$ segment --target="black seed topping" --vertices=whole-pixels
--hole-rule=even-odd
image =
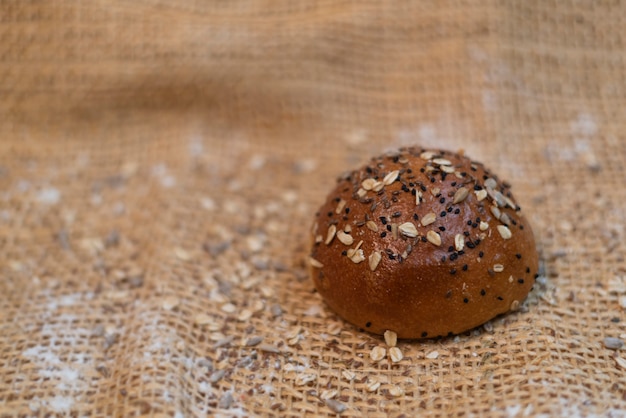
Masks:
[[[462,266],[462,270],[465,271],[469,270],[468,269],[468,265],[466,264],[465,264]]]
[[[345,251],[341,251],[343,252],[341,253],[343,256],[347,256],[347,250],[343,250]]]
[[[451,275],[455,275],[457,271],[456,269],[451,269],[450,272]]]
[[[425,330],[423,333],[422,331],[421,337],[423,338],[427,337],[428,334]]]
[[[453,209],[452,207],[449,207],[446,209],[448,213],[451,213]]]
[[[439,230],[443,232],[447,229],[443,226],[440,226],[439,229]]]
[[[501,301],[504,299],[500,296],[498,296],[497,299]]]
[[[440,214],[441,217],[445,217],[446,216],[446,212],[444,211],[443,210]]]
[[[467,247],[471,249],[475,248],[475,246],[473,242],[469,241],[466,244]]]
[[[517,257],[515,258],[521,259],[522,257],[523,256],[519,253],[518,253],[514,255]]]
[[[433,177],[431,177],[430,180],[431,183],[435,183],[436,179]]]
[[[397,211],[396,213],[395,211],[392,215],[392,217],[399,217],[401,216],[401,212]]]
[[[392,230],[392,229],[391,225],[387,225],[386,228],[390,233]]]
[[[395,260],[396,257],[395,254],[391,253],[387,253],[390,260]]]
[[[485,296],[486,294],[486,293],[485,289],[481,289],[480,294],[482,295],[480,296]]]
[[[441,262],[445,262],[446,261],[446,257],[444,254],[441,259]]]
[[[524,228],[525,227],[521,224],[520,223],[519,227],[522,231]]]
[[[439,201],[441,204],[445,203],[445,198],[443,197],[442,196],[439,200]]]
[[[327,215],[328,217],[332,217],[333,213],[334,212],[328,212]]]
[[[472,221],[470,220],[468,220],[467,223],[467,225],[471,226],[472,225]]]
[[[417,214],[415,212],[413,215],[413,219],[417,221],[419,218]]]
[[[423,173],[425,172],[425,169],[424,168],[420,168],[420,172]]]
[[[454,252],[455,248],[453,246],[449,246],[448,248],[448,252]]]
[[[470,235],[469,231],[464,231],[463,234],[467,237],[471,236]]]
[[[459,252],[458,250],[458,255],[462,255],[465,254],[464,250],[460,250]]]
[[[455,181],[451,183],[452,188],[453,187],[456,186],[457,182]]]
[[[482,186],[478,185],[474,185],[474,190],[478,191],[482,189]]]
[[[381,216],[380,218],[379,218],[382,224],[385,225],[387,224],[387,220],[386,217]]]
[[[464,303],[468,303],[469,301],[469,299],[468,298],[464,298],[463,301]]]
[[[425,186],[422,184],[420,184],[420,189],[424,192],[427,190],[426,186]]]
[[[411,193],[413,196],[417,196],[415,195],[417,194],[416,189],[411,189]]]
[[[524,283],[524,279],[521,278],[517,280],[519,284],[523,284]]]
[[[478,227],[478,223],[472,223],[472,228],[477,228]]]
[[[371,322],[367,322],[366,325],[367,328],[371,327],[372,323],[371,325]]]
[[[454,211],[454,213],[458,215],[460,213],[460,209],[458,208],[457,207]]]
[[[530,267],[526,267],[526,273],[530,273]]]
[[[387,233],[388,232],[384,231],[382,233],[381,231],[380,237],[382,238],[386,237]]]
[[[407,171],[407,173],[410,173],[408,174],[412,173],[412,169],[410,168],[408,168]]]
[[[426,236],[421,236],[421,241],[423,242],[427,242],[427,240]]]
[[[484,252],[482,251],[479,252],[479,257],[483,258],[482,257],[484,256]]]
[[[449,258],[450,258],[450,261],[454,261],[458,258],[458,254],[456,253],[452,253]]]

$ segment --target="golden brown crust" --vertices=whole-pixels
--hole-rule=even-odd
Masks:
[[[419,148],[403,148],[397,152],[372,159],[369,164],[342,177],[316,215],[310,264],[310,272],[317,289],[329,306],[346,320],[368,331],[379,334],[392,329],[401,338],[427,338],[460,333],[477,326],[500,314],[516,308],[525,298],[533,285],[538,268],[538,258],[532,231],[510,192],[510,186],[502,182],[481,164],[461,155],[441,150],[430,151]]]

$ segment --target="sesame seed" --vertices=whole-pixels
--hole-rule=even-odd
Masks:
[[[494,272],[502,272],[504,270],[504,266],[501,264],[494,264],[493,269]]]
[[[374,232],[378,232],[378,228],[375,222],[370,220],[368,221],[367,221],[365,225],[367,226],[367,228]]]
[[[502,213],[501,218],[500,216],[500,221],[507,226],[511,224],[512,222],[511,218],[506,213]]]
[[[484,200],[487,196],[487,191],[483,189],[479,190],[477,190],[474,192],[478,201],[480,201]]]
[[[426,226],[431,224],[435,222],[436,218],[436,214],[433,212],[431,212],[423,216],[421,222],[422,226]]]
[[[375,271],[380,262],[382,258],[381,254],[378,252],[374,252],[368,257],[368,261],[369,265],[371,271]]]
[[[428,231],[426,238],[428,241],[434,245],[439,246],[441,245],[441,239],[440,235],[436,232],[431,230],[432,231]]]
[[[326,245],[329,245],[335,236],[337,229],[335,225],[334,224],[329,226],[325,242]]]
[[[398,226],[399,232],[408,237],[415,237],[419,234],[414,224],[410,222],[406,222]]]
[[[497,183],[495,179],[491,178],[487,178],[485,181],[485,187],[489,188],[490,189],[494,189],[497,187]]]
[[[503,225],[499,225],[498,224],[497,229],[500,234],[502,238],[506,240],[511,238],[512,236],[512,234],[510,230],[507,226]]]
[[[456,234],[455,237],[455,249],[458,251],[462,250],[464,247],[465,243],[464,238],[462,234]]]
[[[399,172],[398,170],[394,170],[386,175],[383,180],[383,184],[386,185],[390,185],[398,178]]]
[[[514,279],[512,275],[510,275],[508,279],[509,284],[510,283],[513,283]]]
[[[337,231],[336,235],[340,242],[341,242],[345,245],[352,245],[354,241],[353,237],[343,231]]]
[[[461,202],[466,199],[469,193],[468,189],[464,187],[460,187],[455,193],[453,199],[453,204],[456,204]]]
[[[323,268],[324,265],[322,263],[315,259],[311,257],[309,257],[309,262],[312,267],[319,268]]]
[[[514,300],[511,304],[510,309],[511,311],[515,311],[519,308],[520,302],[518,300]]]
[[[481,221],[479,225],[479,229],[482,231],[484,231],[488,229],[489,227],[488,223],[483,221]]]
[[[364,198],[368,192],[363,188],[362,187],[358,189],[357,194],[359,198]]]
[[[491,206],[490,209],[495,218],[499,220],[501,216],[501,212],[497,206]]]
[[[438,197],[440,193],[440,189],[436,187],[434,187],[430,189],[431,196],[432,195]]]

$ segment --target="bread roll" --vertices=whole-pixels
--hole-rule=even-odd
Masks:
[[[388,330],[395,331],[400,339],[428,338],[457,334],[478,326],[498,315],[517,308],[531,290],[538,271],[538,257],[532,230],[511,193],[509,185],[479,163],[459,154],[441,150],[435,151],[412,147],[374,158],[366,166],[341,176],[316,215],[313,227],[312,249],[309,260],[311,276],[318,292],[332,309],[347,321],[369,332],[381,334]]]

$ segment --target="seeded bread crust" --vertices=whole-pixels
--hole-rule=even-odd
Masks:
[[[459,154],[441,150],[435,151],[412,147],[374,158],[365,166],[342,176],[317,213],[313,226],[313,240],[310,258],[310,273],[316,288],[328,305],[344,319],[369,332],[382,335],[386,330],[395,331],[400,339],[428,338],[457,334],[478,326],[498,315],[518,308],[531,289],[537,276],[538,259],[533,232],[511,193],[509,184],[501,181],[481,164]]]

